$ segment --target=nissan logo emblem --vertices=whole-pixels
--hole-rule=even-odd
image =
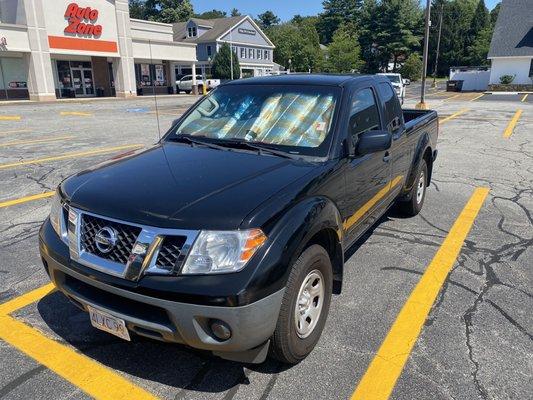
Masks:
[[[112,228],[107,226],[100,229],[96,234],[94,238],[96,246],[100,252],[104,253],[104,254],[108,253],[113,249],[116,244],[117,240],[117,232]]]

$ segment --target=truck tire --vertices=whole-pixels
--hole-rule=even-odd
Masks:
[[[319,339],[325,324],[329,310],[332,290],[332,266],[328,253],[321,245],[312,245],[305,250],[293,264],[288,280],[275,330],[271,340],[270,352],[271,356],[284,363],[295,364],[301,361],[312,351]]]
[[[423,158],[420,163],[414,183],[409,196],[409,200],[398,202],[398,208],[402,215],[410,217],[417,215],[421,210],[423,206],[427,190],[428,168],[426,161]]]
[[[191,92],[191,90],[186,90],[184,91],[186,94],[190,94]]]

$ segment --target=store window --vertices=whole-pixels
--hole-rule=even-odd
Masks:
[[[26,18],[24,10],[23,2],[18,0],[0,0],[0,23],[5,23],[23,25],[27,24]]]
[[[0,98],[5,99],[16,99],[27,98],[28,94],[27,86],[28,70],[23,61],[22,58],[0,57]]]
[[[167,86],[166,72],[163,64],[146,64],[135,64],[135,70],[137,85],[138,87],[153,86]]]

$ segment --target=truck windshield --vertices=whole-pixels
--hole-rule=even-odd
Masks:
[[[400,81],[399,76],[397,75],[385,75],[391,82],[395,83],[399,83]]]
[[[328,138],[340,89],[336,87],[289,85],[285,86],[268,85],[227,85],[219,88],[196,105],[187,117],[175,126],[167,138],[171,140],[175,135],[187,135],[201,137],[217,143],[222,142],[243,141],[267,145],[294,154],[317,156],[325,156],[329,149]]]

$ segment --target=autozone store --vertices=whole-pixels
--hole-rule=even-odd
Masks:
[[[155,93],[174,93],[175,65],[185,63],[196,66],[196,49],[194,44],[186,44],[173,41],[172,25],[130,19],[127,0],[29,0],[0,0],[0,100],[28,99],[46,102],[58,98],[109,96],[124,97]]]

